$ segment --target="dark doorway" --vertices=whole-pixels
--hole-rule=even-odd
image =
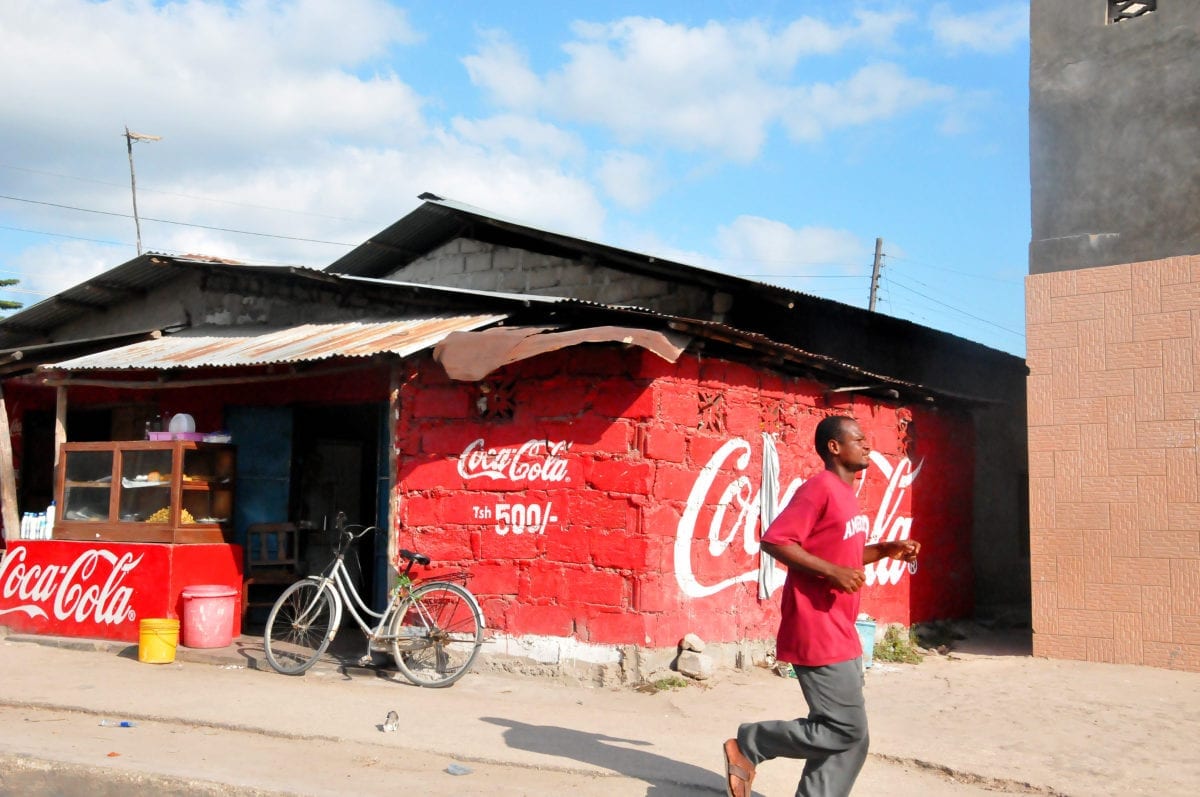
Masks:
[[[378,451],[382,406],[373,404],[294,407],[293,424],[293,462],[289,515],[295,522],[307,525],[310,530],[305,558],[309,572],[319,572],[331,558],[335,520],[338,512],[345,512],[348,524],[378,525]],[[366,536],[358,542],[355,560],[347,560],[348,568],[355,577],[361,595],[370,603],[375,591],[375,536]],[[385,545],[381,537],[377,544]]]
[[[50,410],[29,410],[22,415],[22,445],[18,497],[18,507],[20,511],[42,512],[54,498],[54,435],[55,413]],[[72,442],[89,442],[112,440],[113,412],[109,409],[81,409],[68,411],[66,421],[67,441]]]

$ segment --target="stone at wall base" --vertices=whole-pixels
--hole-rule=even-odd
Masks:
[[[686,650],[679,655],[676,666],[679,673],[696,680],[708,680],[714,675],[714,664],[712,658],[704,654],[689,650]]]

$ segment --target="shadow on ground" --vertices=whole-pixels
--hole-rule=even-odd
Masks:
[[[953,651],[967,654],[993,656],[1030,656],[1032,652],[1032,631],[1027,628],[1016,628],[1012,629],[999,629],[973,630],[965,635],[965,639],[957,640],[952,645]]]
[[[333,641],[314,666],[314,670],[337,673],[347,680],[364,675],[411,685],[398,671],[389,653],[379,650],[369,650],[366,638],[358,628],[343,626]],[[266,658],[262,635],[264,630],[261,625],[246,625],[242,635],[234,640],[234,648],[244,667],[268,672],[274,672]],[[363,658],[369,651],[371,659],[365,664]]]
[[[648,783],[646,797],[684,797],[701,793],[726,793],[719,769],[721,752],[716,742],[713,746],[714,770],[708,770],[639,749],[652,746],[654,742],[632,739],[626,739],[550,725],[535,725],[498,717],[480,717],[483,721],[506,728],[502,736],[510,747],[577,761]]]

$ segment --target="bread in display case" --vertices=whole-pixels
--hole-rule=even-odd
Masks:
[[[172,441],[129,441],[63,444],[59,458],[56,489],[58,512],[53,531],[53,539],[173,543],[218,543],[231,541],[236,459],[233,445],[176,440]]]

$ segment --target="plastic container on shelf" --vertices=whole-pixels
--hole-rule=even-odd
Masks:
[[[196,429],[194,418],[190,414],[184,413],[179,413],[171,417],[168,426],[168,431],[175,433],[194,433]]]
[[[196,585],[183,588],[181,592],[183,602],[182,645],[191,648],[213,648],[226,647],[232,643],[233,630],[239,592],[237,588],[221,585]]]

